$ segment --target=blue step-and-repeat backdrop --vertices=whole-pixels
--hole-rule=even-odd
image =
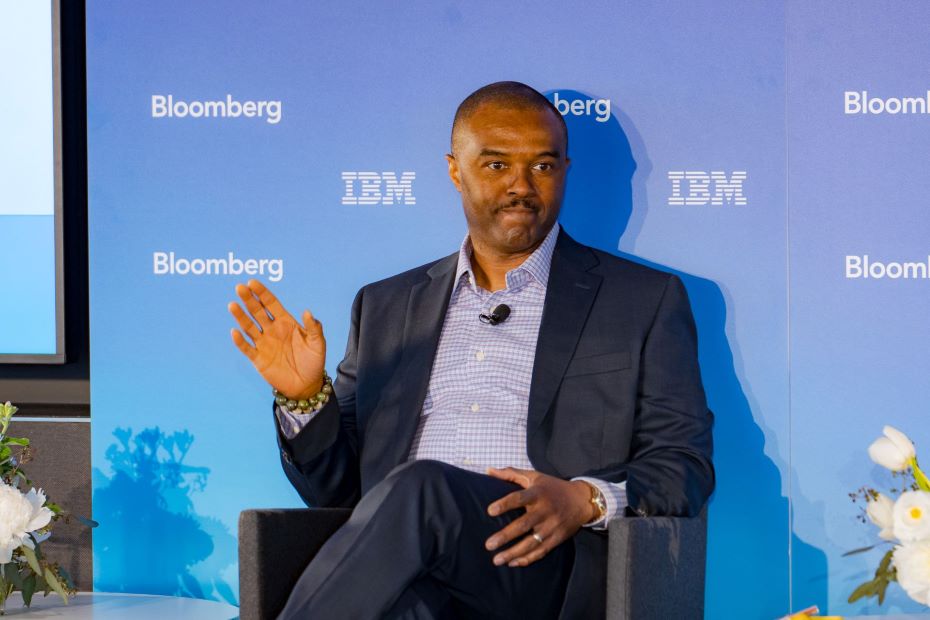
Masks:
[[[930,219],[926,214],[930,142],[928,5],[855,1],[588,3],[401,2],[89,1],[87,15],[92,389],[96,589],[237,600],[236,522],[242,508],[300,506],[280,469],[267,387],[229,339],[233,285],[250,277],[263,278],[293,312],[309,307],[325,326],[333,370],[346,340],[350,302],[360,286],[456,250],[466,230],[458,196],[447,177],[445,161],[453,112],[463,97],[486,82],[520,80],[545,92],[566,116],[573,162],[561,222],[579,241],[677,273],[686,283],[698,322],[702,368],[715,423],[718,486],[710,510],[706,617],[772,617],[813,603],[833,613],[876,613],[874,602],[845,603],[851,589],[871,576],[881,551],[846,558],[841,554],[876,540],[847,493],[882,476],[864,452],[886,423],[907,431],[919,446],[930,445],[930,427],[923,422],[928,392]],[[896,587],[881,610],[920,609]]]

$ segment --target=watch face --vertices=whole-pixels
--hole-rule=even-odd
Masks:
[[[603,518],[607,511],[606,501],[602,493],[599,489],[596,489],[591,501],[596,507],[598,511],[598,517]]]

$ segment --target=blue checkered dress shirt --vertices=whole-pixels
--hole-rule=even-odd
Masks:
[[[557,223],[539,247],[520,266],[506,273],[506,288],[491,293],[477,285],[471,266],[471,243],[467,235],[460,249],[455,280],[432,369],[427,393],[408,459],[435,459],[475,472],[484,473],[488,467],[533,469],[527,454],[526,435],[529,395],[536,348],[552,256],[559,230]],[[625,483],[613,483],[584,477],[578,478],[599,487],[607,502],[607,517],[591,526],[600,529],[627,505]],[[279,408],[279,421],[286,437],[294,437],[315,414],[294,414]],[[501,303],[511,307],[511,314],[505,321],[496,325],[481,322],[478,317]]]

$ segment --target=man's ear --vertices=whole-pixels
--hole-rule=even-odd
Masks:
[[[445,156],[448,166],[448,173],[452,182],[458,191],[461,192],[461,183],[460,172],[456,158],[453,154],[448,154]]]

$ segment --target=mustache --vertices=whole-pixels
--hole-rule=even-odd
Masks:
[[[540,210],[540,206],[538,202],[534,200],[525,198],[515,198],[510,201],[505,203],[499,204],[495,211],[500,211],[505,209],[522,208],[536,211]]]

